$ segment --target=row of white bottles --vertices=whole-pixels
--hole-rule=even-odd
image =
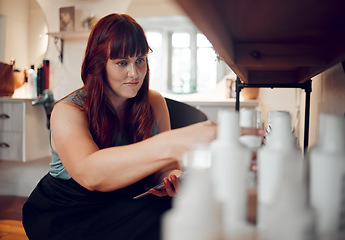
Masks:
[[[196,239],[200,240],[235,239],[239,238],[244,239],[250,239],[253,233],[253,227],[249,226],[246,219],[247,199],[247,177],[251,156],[250,150],[239,142],[240,131],[239,122],[239,113],[232,111],[220,111],[218,115],[218,129],[217,138],[210,146],[195,150],[187,155],[188,162],[193,162],[189,166],[189,172],[182,185],[178,197],[173,200],[173,208],[164,215],[163,222],[163,240],[185,240]],[[211,166],[202,165],[202,169],[191,167],[198,165],[197,162],[206,163],[205,159],[211,159]]]
[[[345,124],[343,116],[328,114],[320,114],[318,143],[312,147],[307,159],[296,145],[296,138],[292,132],[291,117],[288,112],[280,111],[270,111],[270,122],[269,141],[258,150],[258,179],[257,224],[256,228],[248,223],[246,218],[247,204],[248,175],[252,149],[240,142],[239,113],[231,111],[220,111],[218,115],[218,128],[217,139],[209,146],[200,147],[186,154],[187,169],[191,170],[188,175],[183,181],[179,194],[173,201],[173,208],[164,215],[163,222],[163,240],[183,239],[213,240],[252,239],[254,232],[258,233],[260,240],[336,240],[345,239]],[[309,171],[310,179],[307,179]]]
[[[312,205],[316,212],[317,230],[318,240],[336,240],[345,239],[345,118],[340,115],[325,113],[321,113],[319,116],[318,141],[311,149],[309,153],[310,169],[310,200]]]

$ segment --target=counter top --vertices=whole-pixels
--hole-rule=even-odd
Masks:
[[[27,102],[31,101],[30,102],[34,100],[35,99],[29,98],[25,98],[9,97],[0,97],[0,102],[23,102],[23,101]]]
[[[189,94],[180,94],[166,93],[162,93],[163,96],[171,99],[186,103],[193,106],[206,106],[225,107],[227,106],[234,107],[236,103],[236,98],[230,98],[226,97],[226,93],[227,89],[226,82],[223,80],[217,84],[215,88],[209,90],[204,92]],[[254,107],[258,106],[259,101],[255,99],[256,100],[250,100],[246,99],[242,94],[240,97],[241,107]]]
[[[164,97],[166,97],[195,106],[217,106],[219,107],[232,106],[234,107],[236,103],[236,99],[234,98],[204,98],[196,96],[186,95],[168,94],[164,94]],[[246,100],[242,99],[241,102],[241,107],[254,107],[258,106],[259,101],[257,100]]]

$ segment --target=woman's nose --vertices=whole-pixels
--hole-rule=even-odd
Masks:
[[[134,64],[129,64],[129,71],[128,73],[129,77],[134,78],[136,78],[138,75],[138,70],[136,65]]]

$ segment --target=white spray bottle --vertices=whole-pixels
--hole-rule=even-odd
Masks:
[[[199,146],[194,150],[186,154],[183,160],[187,162],[188,169],[187,175],[182,179],[181,188],[177,196],[173,200],[173,205],[172,209],[165,213],[162,219],[163,223],[162,240],[189,240],[193,239],[204,240],[215,240],[220,239],[220,221],[219,214],[217,211],[217,207],[212,190],[212,186],[210,176],[210,167],[204,164],[210,161],[210,152],[208,148]]]
[[[222,220],[223,234],[226,239],[234,237],[242,237],[248,233],[248,226],[246,218],[247,204],[247,181],[251,157],[251,153],[249,149],[239,142],[240,133],[239,116],[238,112],[225,110],[221,110],[218,114],[218,128],[217,139],[211,144],[212,158],[212,163],[211,167],[216,199],[220,205],[222,212]]]
[[[290,113],[283,111],[276,111],[271,113],[272,123],[272,127],[269,139],[263,147],[258,150],[258,204],[257,223],[259,232],[264,233],[269,230],[267,224],[267,219],[270,218],[270,207],[274,205],[277,201],[277,194],[286,178],[295,174],[302,180],[304,171],[303,158],[301,151],[297,146],[295,137],[292,132]]]

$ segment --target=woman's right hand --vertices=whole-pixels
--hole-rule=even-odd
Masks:
[[[188,146],[192,147],[196,144],[203,144],[207,145],[216,139],[217,131],[217,125],[213,122],[209,120],[190,125],[186,127],[178,129],[176,130],[179,131],[180,129],[181,133],[180,134],[184,136],[185,143]]]
[[[189,132],[194,139],[195,143],[201,144],[205,144],[206,145],[210,143],[214,140],[216,139],[217,133],[217,125],[213,122],[209,120],[207,121],[205,121],[188,126],[186,130]]]
[[[191,150],[194,146],[199,144],[204,145],[209,145],[212,141],[216,139],[217,131],[217,126],[213,121],[207,120],[209,121],[204,121],[199,123],[193,124],[186,127],[181,128],[166,132],[167,134],[171,134],[168,137],[169,141],[171,141],[172,153],[175,157],[180,158],[186,151]]]

